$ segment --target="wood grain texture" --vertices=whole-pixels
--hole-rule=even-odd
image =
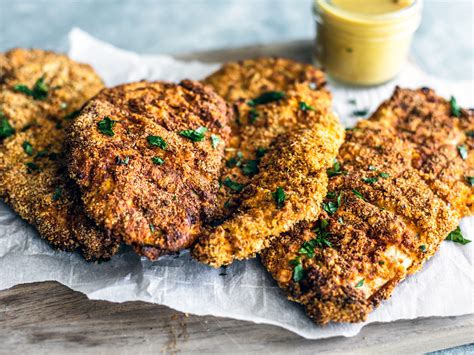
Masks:
[[[444,349],[473,342],[474,326],[474,315],[443,318],[430,318],[375,324],[365,327],[357,337],[347,338],[340,337],[322,340],[307,340],[278,327],[209,316],[203,317],[182,314],[167,307],[139,302],[129,302],[120,304],[89,300],[83,295],[55,282],[47,282],[16,286],[0,292],[0,354],[20,353],[51,354],[75,353],[80,354],[95,353],[106,354],[129,353],[137,354],[160,353],[270,353],[278,354],[303,353],[421,353]],[[311,41],[295,41],[280,44],[180,55],[179,59],[217,62],[269,55],[282,56],[306,62],[311,60]]]
[[[256,352],[269,352],[278,354],[319,352],[364,353],[418,353],[437,350],[469,343],[474,333],[474,316],[420,319],[383,324],[373,324],[365,327],[358,336],[351,338],[341,337],[315,341],[304,339],[281,328],[210,316],[202,317],[182,314],[166,307],[139,302],[129,302],[121,304],[89,300],[83,295],[55,282],[48,282],[17,286],[0,293],[0,341],[2,353],[20,352],[53,354],[68,353],[163,353]]]

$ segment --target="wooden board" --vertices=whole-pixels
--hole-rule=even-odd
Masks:
[[[0,292],[0,353],[33,353],[37,354],[88,353],[114,354],[121,353],[213,353],[258,352],[283,354],[294,353],[387,353],[420,353],[448,348],[473,342],[474,326],[474,315],[458,317],[418,319],[368,325],[358,336],[350,338],[341,337],[322,340],[307,340],[281,328],[210,316],[203,317],[182,314],[166,307],[140,302],[117,304],[101,301],[90,301],[83,295],[55,282],[46,282],[17,286]],[[180,59],[217,62],[269,55],[283,56],[307,62],[311,59],[311,41],[295,41],[288,43],[179,55]]]

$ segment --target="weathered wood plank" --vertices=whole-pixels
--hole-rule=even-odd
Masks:
[[[358,336],[351,338],[337,338],[315,341],[303,339],[292,333],[277,327],[209,316],[203,317],[182,314],[166,307],[139,302],[129,302],[121,304],[89,300],[83,295],[55,282],[48,282],[17,286],[0,293],[0,351],[5,353],[22,352],[46,353],[51,354],[68,352],[75,353],[102,353],[131,352],[135,353],[166,352],[269,352],[273,353],[342,352],[365,353],[369,352],[418,353],[442,349],[471,342],[474,331],[474,316],[420,319],[383,324],[368,325]]]

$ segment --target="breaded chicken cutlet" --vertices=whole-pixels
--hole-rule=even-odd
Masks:
[[[392,97],[380,106],[371,119],[359,122],[348,134],[334,166],[328,170],[329,188],[320,218],[310,223],[302,223],[291,231],[282,235],[261,255],[263,264],[288,294],[290,299],[303,305],[310,316],[316,323],[341,322],[361,322],[383,300],[389,298],[395,286],[407,276],[421,269],[424,262],[435,254],[441,243],[456,227],[462,217],[473,213],[473,195],[472,180],[474,165],[473,142],[474,118],[472,111],[463,110],[438,96],[430,89],[406,90],[397,88]]]
[[[326,195],[327,183],[326,170],[336,155],[344,136],[342,127],[331,111],[331,96],[324,88],[325,82],[323,73],[310,65],[275,58],[265,58],[228,64],[205,80],[220,94],[233,105],[237,120],[233,125],[232,139],[226,150],[226,166],[222,179],[221,200],[224,212],[221,217],[224,221],[215,228],[206,230],[193,250],[193,256],[198,260],[216,267],[229,264],[235,259],[249,258],[268,246],[272,239],[301,221],[314,219],[319,215],[322,198]]]
[[[68,176],[63,149],[65,130],[69,125],[74,114],[85,102],[103,88],[102,81],[90,66],[77,63],[62,55],[41,50],[15,49],[0,55],[0,197],[7,203],[25,220],[35,226],[41,236],[55,247],[68,251],[79,250],[87,260],[108,258],[118,250],[118,243],[109,236],[105,235],[83,212],[78,189]]]
[[[192,245],[205,222],[211,219],[216,209],[216,201],[224,147],[230,132],[228,125],[229,113],[226,102],[211,90],[198,82],[183,81],[178,84],[159,82],[138,82],[104,90],[86,105],[71,127],[69,138],[70,155],[69,168],[71,175],[81,188],[83,201],[89,214],[98,224],[130,245],[141,255],[154,259],[164,254],[174,253]]]

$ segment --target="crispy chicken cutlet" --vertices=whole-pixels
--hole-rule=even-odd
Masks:
[[[235,259],[246,259],[268,246],[272,238],[288,230],[298,222],[316,218],[320,211],[321,202],[326,194],[327,182],[326,170],[336,155],[344,136],[342,127],[331,111],[331,97],[324,87],[324,75],[312,66],[281,59],[265,58],[228,64],[205,80],[210,84],[233,105],[238,121],[234,122],[232,140],[226,151],[226,168],[222,177],[221,202],[223,206],[223,222],[215,228],[206,230],[193,250],[193,256],[198,260],[216,267],[229,264]]]
[[[80,250],[86,259],[107,259],[116,252],[119,245],[116,240],[105,234],[89,219],[83,211],[78,189],[68,175],[66,167],[63,145],[65,138],[65,130],[70,124],[75,113],[90,98],[103,88],[102,81],[90,66],[77,63],[62,55],[41,50],[15,49],[0,55],[0,197],[6,202],[24,219],[36,227],[42,237],[56,247],[67,251]]]
[[[69,138],[70,155],[69,166],[71,175],[81,188],[82,196],[87,212],[98,224],[130,245],[140,254],[154,259],[163,254],[177,252],[192,245],[200,232],[203,223],[211,219],[216,210],[216,201],[224,147],[230,133],[228,125],[229,113],[227,103],[209,88],[197,82],[185,81],[178,84],[159,82],[138,82],[104,90],[86,105],[71,127]]]
[[[317,323],[362,321],[383,300],[389,298],[395,286],[407,276],[421,269],[424,262],[435,254],[441,243],[457,226],[462,217],[473,213],[473,198],[472,177],[474,173],[474,142],[472,136],[474,128],[474,117],[471,111],[464,110],[438,96],[430,89],[406,90],[397,88],[392,97],[380,106],[371,119],[359,122],[348,134],[333,167],[328,170],[329,182],[328,193],[323,204],[324,211],[319,218],[309,223],[302,223],[289,232],[281,235],[262,255],[262,263],[288,294],[290,299],[303,305],[310,316]]]

